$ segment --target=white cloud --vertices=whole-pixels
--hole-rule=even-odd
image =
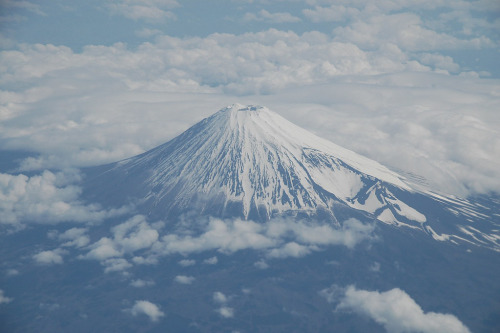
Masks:
[[[350,41],[364,49],[375,49],[386,43],[391,43],[396,45],[401,49],[411,51],[424,51],[469,48],[477,49],[485,47],[491,47],[494,45],[492,41],[485,37],[472,38],[467,40],[458,38],[448,34],[434,31],[425,27],[422,22],[419,16],[411,13],[402,13],[398,14],[373,16],[367,20],[357,21],[350,26],[335,28],[334,33],[339,41]]]
[[[151,286],[155,285],[155,282],[151,280],[146,280],[138,279],[130,282],[130,285],[134,287],[139,288]]]
[[[174,278],[175,283],[176,282],[182,284],[192,284],[195,280],[195,278],[191,276],[189,276],[179,275]]]
[[[53,173],[45,170],[42,174],[29,177],[25,175],[12,175],[0,173],[0,224],[8,224],[15,227],[21,227],[26,223],[53,224],[63,222],[97,222],[109,217],[127,212],[125,208],[109,210],[104,210],[97,204],[85,204],[79,200],[81,190],[75,183],[79,181],[79,175],[71,173]]]
[[[150,302],[145,300],[138,300],[130,310],[130,311],[133,316],[137,316],[138,315],[143,314],[149,317],[151,321],[155,322],[159,320],[160,318],[164,316],[164,314],[159,308],[156,304]]]
[[[230,318],[234,317],[234,309],[232,308],[223,306],[223,307],[220,308],[216,310],[222,317],[226,318]]]
[[[257,268],[261,269],[265,269],[269,268],[269,266],[264,260],[260,260],[256,262],[255,261],[254,266]]]
[[[272,249],[267,255],[271,258],[279,258],[294,257],[296,258],[305,256],[311,253],[311,249],[307,246],[301,245],[294,242],[289,242],[279,248]],[[257,267],[266,267],[263,265],[259,265],[259,263]]]
[[[374,225],[366,225],[354,219],[346,220],[338,230],[327,224],[319,225],[309,225],[299,221],[291,220],[277,219],[261,224],[237,219],[233,220],[223,220],[211,218],[205,228],[204,232],[198,236],[174,234],[167,234],[161,238],[161,243],[156,244],[155,251],[164,255],[176,253],[186,254],[211,250],[216,250],[226,253],[231,253],[245,249],[268,250],[269,257],[282,258],[291,256],[296,257],[303,256],[314,250],[320,250],[319,246],[338,245],[343,245],[351,248],[363,241],[373,238]],[[290,242],[284,242],[289,237],[294,239]]]
[[[33,259],[39,264],[48,265],[57,264],[61,264],[63,263],[63,259],[62,255],[66,254],[68,252],[62,249],[54,249],[56,250],[52,250],[42,251],[34,255],[33,254]]]
[[[293,15],[287,12],[281,12],[271,13],[263,9],[256,14],[254,13],[246,13],[243,18],[244,21],[266,21],[272,23],[294,23],[302,21],[300,18]]]
[[[425,313],[419,305],[405,292],[399,288],[395,288],[386,292],[370,291],[358,289],[351,285],[345,289],[333,286],[329,289],[324,290],[320,293],[326,297],[329,302],[338,302],[337,311],[342,310],[352,311],[370,318],[382,325],[390,333],[417,332],[448,332],[465,333],[470,332],[468,328],[461,323],[454,315],[431,312]]]
[[[214,292],[213,297],[214,302],[224,304],[222,303],[226,303],[228,300],[226,296],[221,292],[217,291],[218,292]]]
[[[106,273],[124,271],[127,269],[132,267],[132,263],[131,265],[126,259],[120,258],[112,258],[101,261],[101,264],[105,266],[105,268],[104,272]]]
[[[359,15],[359,11],[357,8],[342,6],[344,5],[332,5],[328,7],[315,6],[313,10],[309,8],[303,10],[304,16],[314,22],[335,21],[342,21],[352,16]]]
[[[4,291],[0,289],[0,304],[5,304],[9,303],[14,299],[5,296],[4,293]]]
[[[67,241],[62,244],[62,246],[68,247],[72,246],[78,248],[85,246],[90,242],[90,237],[86,234],[89,228],[78,228],[74,227],[74,228],[69,229],[64,232],[60,234],[56,230],[49,233],[49,238],[55,238],[62,241]]]
[[[146,249],[150,249],[158,240],[159,234],[158,230],[148,223],[143,215],[136,215],[125,222],[111,228],[113,238],[103,237],[96,242],[88,246],[89,251],[84,255],[79,256],[83,259],[99,260],[106,267],[104,271],[108,272],[122,270],[132,267],[132,264],[122,257],[127,255],[132,256],[132,261],[137,264],[152,264],[156,263],[156,258],[146,258],[133,256],[134,252]],[[155,223],[154,227],[162,228],[163,223]]]
[[[135,20],[145,20],[151,22],[161,22],[167,19],[175,19],[176,17],[174,13],[168,10],[179,5],[177,1],[171,0],[164,1],[154,0],[120,0],[114,1],[110,0],[106,5],[110,12],[117,15],[121,15],[127,18]]]
[[[218,258],[215,256],[212,257],[207,259],[206,259],[202,262],[205,264],[214,265],[218,263]]]
[[[88,259],[102,260],[114,257],[119,257],[127,254],[131,254],[139,250],[150,248],[158,239],[159,234],[157,230],[153,228],[150,224],[146,222],[145,217],[141,215],[136,215],[125,222],[112,228],[113,238],[103,237],[98,241],[89,246],[90,250],[84,257]]]
[[[192,266],[196,264],[196,261],[194,260],[185,259],[180,261],[179,260],[179,265],[183,266],[184,267]]]
[[[213,34],[206,37],[178,38],[158,34],[155,41],[132,48],[120,43],[108,46],[86,46],[78,53],[64,46],[26,44],[0,53],[0,82],[4,88],[0,93],[0,148],[28,149],[42,154],[25,160],[22,166],[25,170],[103,164],[141,153],[171,138],[190,125],[225,105],[238,101],[267,105],[293,119],[297,123],[352,149],[375,158],[380,162],[419,174],[457,195],[498,191],[500,163],[497,152],[498,123],[494,120],[499,99],[495,92],[499,81],[444,75],[438,78],[433,72],[458,74],[470,71],[456,59],[440,49],[490,48],[490,44],[482,34],[463,35],[434,25],[424,17],[403,9],[409,4],[390,2],[378,5],[365,20],[362,5],[343,2],[335,5],[358,10],[353,19],[341,25],[334,35],[315,32],[300,34],[272,29],[256,33],[234,34]],[[480,131],[474,122],[458,120],[461,115],[475,117],[486,130]],[[419,5],[412,2],[412,6],[432,8],[432,4]],[[470,17],[472,9],[469,4],[464,7]],[[308,118],[295,116],[309,112]],[[464,142],[466,149],[456,150]],[[349,124],[338,131],[340,124]],[[449,0],[444,6],[454,6]],[[437,116],[438,124],[431,122]]]

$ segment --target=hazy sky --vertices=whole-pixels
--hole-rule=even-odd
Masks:
[[[67,168],[101,164],[135,155],[166,141],[196,122],[225,106],[234,102],[265,105],[308,130],[398,170],[423,177],[435,189],[463,196],[500,190],[500,47],[500,3],[494,0],[476,1],[445,0],[439,1],[314,1],[173,1],[151,0],[27,1],[1,0],[0,66],[0,149],[35,151],[40,155],[22,161],[22,170],[41,172],[48,168]]]

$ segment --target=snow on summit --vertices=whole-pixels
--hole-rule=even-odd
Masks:
[[[161,219],[169,219],[188,214],[219,217],[235,217],[257,221],[267,221],[274,217],[291,216],[326,219],[337,225],[351,215],[362,216],[387,224],[421,230],[436,239],[450,239],[451,235],[462,227],[449,222],[448,228],[430,223],[426,215],[430,207],[453,210],[459,214],[477,214],[476,208],[465,201],[458,201],[413,189],[403,177],[376,162],[321,138],[290,122],[273,111],[261,106],[233,104],[194,125],[172,140],[140,155],[112,164],[91,169],[88,173],[86,192],[89,199],[113,205],[134,204],[140,213]],[[461,233],[472,239],[480,237],[488,240],[488,235],[468,230]]]
[[[406,190],[410,189],[400,176],[376,162],[320,138],[288,121],[273,111],[260,106],[234,104],[219,111],[195,125],[174,139],[148,152],[113,165],[107,173],[133,180],[141,190],[143,201],[152,211],[163,211],[159,215],[195,209],[207,213],[222,216],[240,216],[246,219],[266,220],[275,215],[287,212],[302,212],[313,214],[319,209],[327,211],[335,218],[334,205],[341,203],[353,208],[371,213],[398,205],[380,197],[380,191],[390,192],[383,184],[388,184]],[[413,213],[419,222],[425,221],[425,216]],[[398,214],[404,216],[404,211]]]

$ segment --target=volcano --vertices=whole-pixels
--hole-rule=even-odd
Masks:
[[[441,241],[469,242],[499,249],[488,211],[483,207],[468,201],[422,189],[401,175],[374,161],[319,137],[292,123],[269,109],[259,106],[235,104],[222,109],[193,126],[172,140],[140,155],[118,162],[87,170],[86,195],[89,200],[112,205],[133,204],[140,213],[158,219],[174,219],[187,214],[196,216],[233,217],[262,222],[281,216],[326,220],[339,226],[341,220],[354,216],[396,226],[420,230]],[[474,220],[475,226],[469,224]]]

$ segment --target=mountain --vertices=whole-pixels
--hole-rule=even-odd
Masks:
[[[134,204],[140,213],[159,219],[172,219],[186,214],[198,216],[235,217],[256,221],[267,221],[274,217],[288,216],[326,220],[340,226],[340,222],[352,216],[360,216],[395,226],[420,230],[441,241],[465,242],[500,249],[490,209],[469,201],[429,191],[376,162],[319,137],[294,124],[265,107],[235,104],[224,108],[193,126],[172,140],[140,155],[115,163],[86,170],[85,194],[89,200],[113,205]]]
[[[172,140],[141,155],[115,163],[82,170],[83,175],[69,174],[73,183],[57,183],[57,176],[49,171],[34,176],[2,174],[6,203],[0,202],[0,209],[10,209],[9,203],[15,202],[22,228],[13,229],[0,223],[0,332],[410,332],[479,332],[496,333],[500,331],[500,255],[499,251],[500,201],[497,194],[462,199],[429,190],[416,176],[399,174],[373,161],[313,135],[264,107],[232,105],[205,119]]]

